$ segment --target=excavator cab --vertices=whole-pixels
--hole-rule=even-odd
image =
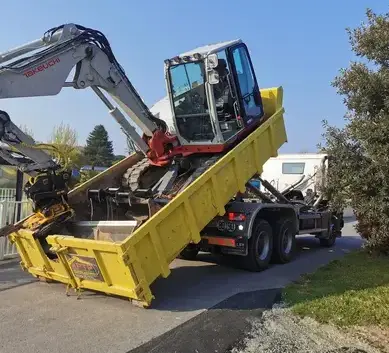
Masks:
[[[165,60],[165,74],[174,127],[181,146],[201,152],[221,152],[243,135],[259,125],[264,115],[264,111],[261,96],[250,56],[246,46],[240,39],[195,49],[170,59]]]

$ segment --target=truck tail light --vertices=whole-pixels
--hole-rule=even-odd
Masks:
[[[228,220],[231,221],[245,221],[246,219],[246,215],[242,213],[230,212],[228,214]]]

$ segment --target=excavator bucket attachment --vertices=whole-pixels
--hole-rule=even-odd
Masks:
[[[198,243],[200,239],[200,232],[214,217],[225,213],[224,206],[239,192],[244,192],[246,183],[256,174],[261,174],[264,163],[271,157],[276,157],[278,150],[287,140],[283,117],[284,110],[282,106],[283,91],[281,87],[261,90],[266,116],[265,121],[252,133],[220,159],[184,190],[162,208],[151,201],[148,206],[151,217],[140,226],[136,221],[97,222],[75,223],[77,229],[72,236],[57,234],[49,235],[46,240],[55,256],[51,258],[46,257],[39,239],[34,238],[31,232],[24,230],[17,230],[9,237],[16,245],[21,258],[21,265],[33,275],[64,283],[78,290],[87,289],[126,297],[137,302],[146,307],[151,304],[153,297],[149,286],[159,277],[167,277],[170,273],[169,265],[189,243]],[[81,214],[86,206],[77,207],[77,203],[85,205],[85,190],[98,184],[100,188],[108,187],[112,177],[122,175],[127,168],[138,162],[141,156],[134,154],[71,192],[69,196],[69,204],[75,208],[76,214]]]

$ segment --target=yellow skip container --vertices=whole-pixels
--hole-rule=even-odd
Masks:
[[[246,183],[257,173],[261,173],[264,164],[269,158],[277,156],[277,151],[287,140],[283,116],[284,110],[282,105],[283,97],[282,87],[261,90],[266,117],[266,121],[239,144],[219,160],[182,192],[140,227],[133,232],[135,224],[131,221],[117,221],[121,233],[129,234],[124,240],[112,241],[88,239],[81,236],[51,235],[46,238],[53,251],[58,255],[58,259],[48,259],[40,243],[29,231],[21,230],[10,235],[10,240],[16,244],[23,268],[35,276],[64,283],[75,289],[88,289],[125,297],[135,300],[145,307],[151,304],[153,297],[149,286],[159,277],[167,277],[170,273],[169,265],[190,242],[198,243],[200,239],[200,232],[215,216],[224,214],[224,207],[237,192],[244,192]],[[85,198],[85,189],[97,184],[101,189],[108,185],[113,175],[122,175],[127,168],[139,161],[141,155],[133,154],[117,164],[70,192],[69,197],[71,205]],[[96,222],[95,226],[100,229],[113,223]]]

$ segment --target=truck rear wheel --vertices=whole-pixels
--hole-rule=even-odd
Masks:
[[[327,238],[319,238],[320,244],[320,246],[325,247],[329,247],[327,248],[334,246],[336,242],[336,239],[337,237],[335,232],[331,231],[329,237]]]
[[[327,232],[323,232],[319,238],[320,244],[323,247],[331,247],[335,245],[337,237],[341,237],[341,231],[344,226],[343,211],[342,213],[333,215],[332,219],[332,223]]]
[[[267,221],[262,219],[258,219],[254,224],[251,236],[248,242],[248,255],[242,258],[242,264],[244,268],[250,271],[257,272],[266,269],[269,265],[272,253],[273,247],[273,238],[272,229],[270,225]]]
[[[277,221],[274,228],[275,232],[274,236],[274,240],[273,253],[272,260],[277,263],[286,263],[291,261],[295,255],[296,247],[295,229],[293,220],[289,218],[284,218]]]
[[[193,261],[195,260],[199,252],[199,249],[197,245],[195,244],[189,244],[183,249],[178,257],[178,258],[186,260]]]

